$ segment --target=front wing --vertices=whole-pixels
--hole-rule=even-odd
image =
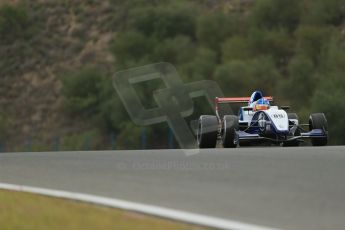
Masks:
[[[258,141],[260,140],[265,141],[269,141],[277,143],[293,141],[293,140],[300,139],[298,140],[313,138],[323,138],[327,137],[327,134],[325,130],[319,129],[314,129],[310,131],[302,133],[298,136],[287,137],[286,139],[276,139],[263,136],[259,134],[254,134],[248,133],[244,131],[237,131],[238,140],[241,141]]]

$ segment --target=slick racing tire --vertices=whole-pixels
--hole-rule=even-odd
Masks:
[[[292,140],[294,141],[284,142],[283,141],[283,146],[286,147],[295,147],[300,145],[300,142],[297,140]],[[288,118],[289,120],[293,119],[298,120],[298,115],[295,113],[288,113]],[[293,135],[294,136],[300,136],[301,133],[299,129],[297,128]]]
[[[223,121],[222,128],[223,126],[222,133],[222,144],[224,148],[236,148],[238,140],[236,131],[239,129],[238,118],[237,116],[231,115],[227,115],[223,117]]]
[[[215,148],[217,143],[218,127],[218,121],[216,116],[208,115],[201,115],[199,119],[197,135],[197,143],[199,148]]]
[[[327,145],[328,139],[328,126],[326,118],[324,114],[322,113],[314,113],[316,114],[311,114],[309,118],[309,127],[310,131],[314,129],[322,129],[325,133],[326,137],[313,137],[311,138],[311,142],[313,146],[323,146]]]

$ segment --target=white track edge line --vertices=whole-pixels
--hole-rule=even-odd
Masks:
[[[117,199],[98,196],[86,194],[57,190],[13,184],[0,183],[0,189],[32,193],[53,197],[80,201],[125,210],[131,211],[174,220],[197,225],[220,229],[241,230],[273,230],[273,228],[244,223],[236,221],[203,215],[156,206],[133,202]]]

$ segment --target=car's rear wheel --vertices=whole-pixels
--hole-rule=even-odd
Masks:
[[[201,115],[199,119],[198,129],[197,134],[197,141],[199,148],[214,148],[216,147],[218,131],[218,121],[216,116],[208,115]]]
[[[286,147],[294,147],[299,146],[300,142],[299,140],[292,140],[294,141],[284,142],[283,141],[283,146]],[[292,120],[297,120],[298,122],[298,115],[295,113],[287,113],[289,121]],[[292,137],[296,136],[300,136],[301,134],[300,130],[298,127],[294,132]]]
[[[224,148],[236,148],[238,140],[236,131],[239,129],[238,118],[237,116],[231,115],[227,115],[223,117],[222,132],[222,143]]]
[[[316,114],[311,114],[309,120],[309,127],[310,131],[314,129],[320,129],[324,131],[325,135],[325,137],[313,137],[311,138],[311,142],[313,146],[323,146],[327,145],[328,141],[328,127],[327,120],[324,114],[322,113],[314,113]]]

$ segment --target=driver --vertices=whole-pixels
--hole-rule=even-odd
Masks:
[[[251,96],[249,103],[249,106],[253,108],[253,111],[261,110],[265,110],[269,109],[270,105],[270,104],[268,100],[264,98],[262,92],[258,91],[255,91]]]

